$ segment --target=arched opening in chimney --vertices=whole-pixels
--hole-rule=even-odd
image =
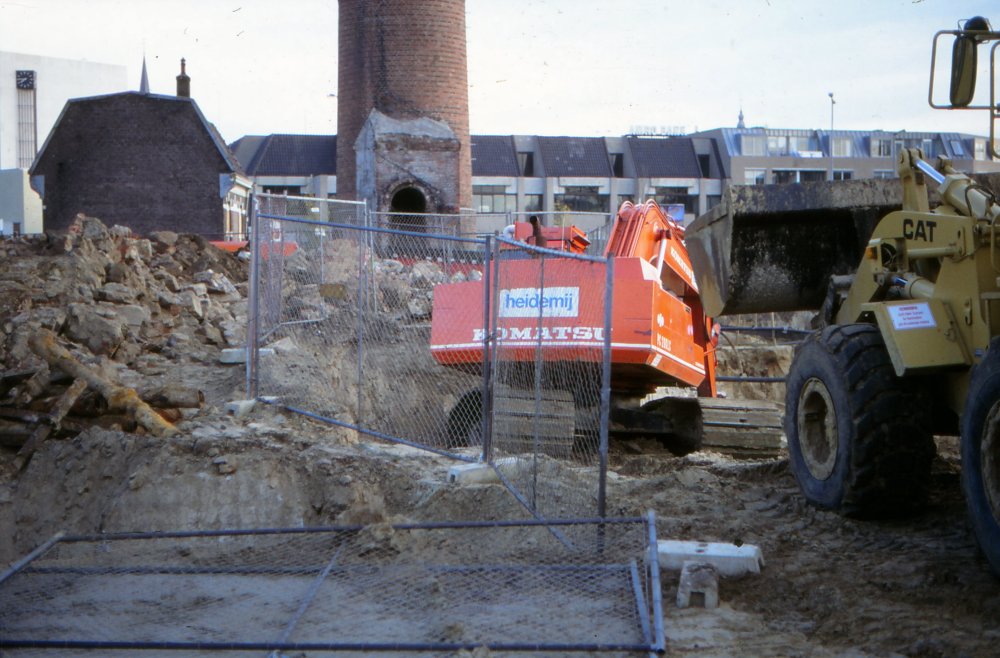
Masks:
[[[397,230],[412,232],[426,232],[426,219],[422,216],[427,210],[427,201],[425,195],[420,189],[412,186],[407,186],[395,192],[391,198],[390,207],[390,213],[399,213],[390,215],[390,228]],[[391,235],[390,240],[391,249],[398,257],[413,249],[413,238],[405,236]]]
[[[426,213],[426,200],[422,192],[418,189],[414,187],[405,187],[394,194],[391,201],[390,208],[390,212],[401,213]]]

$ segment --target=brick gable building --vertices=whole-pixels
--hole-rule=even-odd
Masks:
[[[159,230],[202,234],[210,239],[238,239],[246,235],[246,200],[251,184],[212,124],[207,121],[193,99],[134,92],[69,100],[30,170],[32,186],[42,198],[44,230],[65,231],[78,213],[98,217],[108,225],[121,224],[142,235]]]

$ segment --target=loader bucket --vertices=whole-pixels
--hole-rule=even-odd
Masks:
[[[867,179],[865,180],[755,186],[730,186],[725,190],[720,204],[693,222],[686,230],[685,241],[706,313],[712,317],[731,314],[818,310],[826,297],[831,275],[854,274],[876,225],[888,213],[901,208],[902,188],[899,179]]]

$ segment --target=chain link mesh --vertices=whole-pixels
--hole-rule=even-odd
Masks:
[[[255,279],[259,294],[256,371],[257,395],[297,411],[305,412],[383,438],[422,447],[466,460],[477,460],[482,452],[525,506],[541,518],[603,517],[607,443],[601,441],[602,418],[606,428],[607,402],[602,395],[608,346],[605,342],[607,275],[604,259],[530,247],[498,238],[492,276],[488,277],[487,241],[429,232],[435,230],[455,232],[461,223],[455,216],[367,213],[343,202],[270,197],[261,201]],[[312,222],[299,217],[318,216],[344,221]],[[487,339],[492,340],[492,352],[483,351]]]
[[[599,521],[606,463],[608,272],[605,260],[534,248],[500,239],[474,240],[426,232],[431,228],[448,229],[448,217],[391,218],[387,229],[359,203],[261,195],[253,224],[249,379],[255,395],[286,407],[387,439],[409,443],[471,461],[484,453],[509,488],[541,521],[390,525],[343,528],[207,532],[63,538],[26,565],[0,576],[0,648],[4,655],[106,651],[172,655],[222,650],[239,655],[278,656],[287,651],[446,655],[485,644],[496,655],[574,651],[619,654],[651,651],[661,637],[658,568],[646,558],[656,539],[652,518]]]
[[[0,649],[7,655],[41,655],[44,649],[98,649],[163,650],[161,643],[174,643],[164,656],[188,648],[203,653],[226,649],[226,655],[263,656],[269,651],[392,655],[415,651],[432,655],[452,655],[456,649],[487,645],[498,655],[533,650],[547,656],[546,646],[563,651],[649,651],[650,615],[658,612],[651,586],[655,579],[648,560],[651,535],[644,519],[605,524],[578,522],[557,525],[497,524],[387,524],[346,528],[228,531],[65,538],[0,584]]]
[[[462,362],[436,361],[430,346],[431,320],[438,286],[459,284],[477,291],[481,301],[485,242],[428,232],[432,229],[455,230],[453,216],[364,214],[363,207],[336,201],[311,200],[306,211],[291,205],[294,201],[271,197],[260,207],[261,224],[269,227],[259,249],[260,322],[257,395],[291,408],[349,425],[368,433],[473,459],[478,454],[464,429],[475,411],[460,403],[470,391],[482,391],[482,352]],[[456,322],[482,327],[482,303],[471,300],[456,309]],[[327,215],[334,226],[300,220],[304,214]],[[278,238],[286,246],[282,251],[268,244]],[[293,240],[296,246],[291,253],[287,246]],[[344,223],[334,221],[348,214]]]
[[[600,227],[609,226],[614,218],[614,213],[590,212],[567,210],[555,210],[551,211],[519,211],[510,213],[516,221],[525,222],[532,216],[537,216],[542,226],[551,227],[568,227],[573,226],[585,232],[589,232]]]
[[[605,342],[607,273],[603,259],[586,259],[569,252],[541,251],[525,245],[501,240],[494,282],[494,343],[492,396],[492,462],[532,511],[547,519],[600,515],[604,509],[599,496],[605,472],[602,466],[601,418],[608,415],[602,396],[605,356],[610,346]],[[606,456],[606,424],[604,448]]]

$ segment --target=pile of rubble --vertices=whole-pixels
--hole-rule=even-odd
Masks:
[[[459,271],[448,277],[437,263],[429,261],[418,261],[409,266],[396,259],[376,261],[376,273],[381,300],[386,308],[405,308],[411,317],[418,318],[429,318],[433,308],[433,286],[444,283],[456,283],[468,280],[477,281],[483,279],[480,270],[470,269],[467,274]]]
[[[298,249],[283,263],[288,280],[298,282],[298,287],[283,291],[290,320],[313,320],[325,317],[328,311],[322,300],[356,304],[362,277],[359,272],[359,242],[348,239],[335,239],[324,243],[321,249]],[[482,272],[467,264],[452,264],[450,277],[441,264],[432,260],[384,258],[368,253],[363,260],[368,271],[364,273],[374,280],[375,284],[369,292],[371,300],[379,311],[391,315],[397,312],[411,320],[422,321],[430,318],[433,306],[434,286],[444,283],[482,280]]]
[[[146,375],[162,375],[184,360],[217,363],[220,348],[244,346],[247,309],[247,261],[219,249],[200,236],[159,231],[142,240],[120,225],[108,229],[100,220],[79,215],[68,233],[10,237],[0,246],[0,277],[5,293],[0,301],[0,360],[4,371],[0,383],[0,445],[21,447],[21,461],[29,455],[34,437],[78,432],[93,424],[107,426],[114,423],[126,430],[165,435],[172,433],[172,423],[183,416],[183,409],[196,409],[205,401],[203,392],[183,381],[131,389],[122,382],[131,373],[131,383],[142,384]]]

